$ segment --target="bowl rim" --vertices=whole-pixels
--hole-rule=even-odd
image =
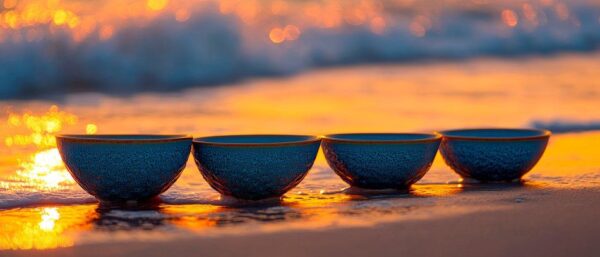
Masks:
[[[522,141],[542,139],[551,137],[552,132],[546,129],[520,128],[497,128],[492,127],[488,128],[475,128],[455,129],[439,131],[438,133],[442,135],[444,139],[460,140],[479,141]],[[501,130],[510,131],[534,132],[538,132],[538,134],[529,136],[521,136],[499,137],[493,137],[471,136],[464,136],[448,135],[446,134],[451,132],[466,131],[479,131]]]
[[[383,132],[381,133],[376,132],[372,133],[342,133],[328,134],[322,137],[324,140],[333,142],[342,143],[368,144],[399,144],[418,143],[433,142],[441,140],[442,135],[436,132],[424,133],[409,133]],[[346,139],[336,138],[336,136],[340,136],[343,135],[415,135],[430,136],[426,138],[416,139],[406,139],[384,140],[378,140],[356,139]]]
[[[172,142],[192,140],[193,136],[185,134],[59,134],[54,137],[58,140],[75,142],[96,143],[125,143],[129,144],[140,143],[153,143]],[[156,138],[150,138],[136,139],[128,138],[124,139],[114,138],[115,137],[136,137],[139,136],[147,136],[158,137]]]
[[[197,144],[217,146],[253,147],[268,146],[280,146],[301,145],[315,143],[321,141],[321,137],[313,135],[297,134],[229,134],[227,135],[217,135],[211,136],[197,137],[192,140],[193,144]],[[243,137],[263,137],[266,136],[273,136],[277,137],[279,136],[286,137],[293,136],[291,137],[307,138],[303,140],[302,139],[291,141],[270,142],[260,143],[248,142],[250,143],[241,143],[213,142],[205,141],[206,139],[213,138]]]

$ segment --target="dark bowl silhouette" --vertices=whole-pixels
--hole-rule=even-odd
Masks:
[[[323,138],[322,148],[329,166],[346,182],[352,186],[369,189],[406,189],[423,177],[429,169],[436,155],[440,142],[441,136],[437,134],[407,134],[403,133],[371,134],[340,134],[328,135]]]
[[[192,137],[184,135],[60,135],[56,137],[61,157],[67,168],[77,183],[87,192],[102,201],[117,201],[146,200],[154,197],[165,191],[177,180],[185,166],[189,156]]]
[[[259,200],[269,198],[280,197],[289,190],[299,184],[313,165],[321,140],[316,136],[293,135],[234,135],[230,136],[219,136],[196,138],[193,142],[193,156],[202,175],[212,188],[224,195],[247,200]]]
[[[519,179],[533,168],[544,153],[551,133],[546,130],[522,129],[463,129],[461,130],[451,130],[440,132],[443,136],[440,151],[446,163],[458,174],[463,178],[494,182],[498,181],[513,181]]]

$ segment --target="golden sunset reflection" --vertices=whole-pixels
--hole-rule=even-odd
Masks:
[[[542,174],[548,176],[576,176],[580,175],[593,174],[598,171],[600,164],[599,152],[598,147],[600,147],[600,132],[583,132],[579,133],[560,135],[555,135],[550,142],[544,155],[538,164],[533,170],[532,174]],[[587,184],[585,180],[580,180],[582,186]]]
[[[63,163],[58,150],[56,147],[55,135],[61,132],[66,128],[75,126],[78,122],[77,116],[71,113],[59,110],[59,106],[51,105],[47,112],[41,114],[37,114],[27,111],[25,113],[9,112],[6,121],[5,131],[1,131],[4,136],[4,145],[10,149],[14,148],[33,149],[34,153],[29,155],[25,160],[17,159],[16,161],[19,167],[14,173],[8,176],[9,180],[18,183],[18,187],[30,189],[45,190],[61,189],[73,185],[74,181],[66,169]],[[95,134],[97,131],[97,125],[88,122],[85,129],[87,134]],[[17,184],[0,181],[0,188],[16,189]]]
[[[347,194],[345,194],[340,191],[340,192],[325,194],[304,193],[300,194],[292,192],[287,193],[283,200],[283,203],[288,204],[295,207],[302,208],[310,208],[314,207],[327,206],[333,204],[344,203],[356,199],[360,199],[360,197]]]
[[[223,210],[223,207],[214,205],[198,204],[191,204],[187,205],[168,205],[161,208],[161,213],[174,217],[168,221],[175,226],[189,230],[198,231],[217,226],[217,220],[206,217],[206,216]],[[197,216],[203,217],[201,219]]]
[[[8,129],[25,131],[28,133],[18,133],[11,135],[4,135],[4,142],[7,147],[15,146],[24,146],[33,145],[41,148],[48,147],[52,147],[56,145],[54,135],[62,130],[64,127],[71,126],[77,123],[77,118],[75,115],[59,110],[58,106],[52,105],[46,113],[40,115],[36,115],[29,112],[26,112],[22,114],[16,113],[9,113],[6,122]]]
[[[65,168],[57,148],[52,148],[47,150],[43,150],[34,154],[31,160],[20,163],[21,168],[16,171],[16,175],[13,179],[24,182],[24,185],[40,189],[56,189],[62,186],[74,184],[74,181],[71,176]]]
[[[445,197],[454,195],[459,193],[463,191],[461,184],[445,184],[415,184],[411,189],[411,195],[415,196],[426,197]]]
[[[72,246],[76,239],[69,231],[76,228],[76,231],[81,232],[90,228],[86,223],[94,213],[95,206],[88,205],[86,206],[45,207],[22,209],[4,210],[0,216],[0,222],[2,225],[2,234],[0,237],[0,250],[13,249],[48,249]],[[62,216],[66,214],[66,218]]]

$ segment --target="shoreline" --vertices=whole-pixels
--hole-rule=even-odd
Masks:
[[[600,209],[599,188],[589,188],[587,189],[564,189],[553,191],[546,191],[543,195],[509,203],[510,208],[478,211],[464,214],[445,216],[429,219],[381,223],[370,227],[338,228],[318,230],[296,230],[267,233],[213,237],[192,237],[167,241],[135,242],[116,242],[82,245],[72,247],[37,251],[33,250],[0,252],[0,256],[147,256],[163,256],[168,253],[177,256],[197,256],[198,254],[214,256],[282,256],[368,256],[395,256],[406,254],[412,256],[448,256],[449,252],[457,256],[480,256],[485,252],[486,256],[521,256],[520,252],[529,256],[594,256],[600,249],[600,245],[596,244],[597,236],[600,231],[600,223],[595,222]]]

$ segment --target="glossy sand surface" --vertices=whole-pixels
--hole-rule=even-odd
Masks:
[[[522,184],[463,185],[438,155],[429,173],[408,192],[385,192],[381,194],[350,189],[328,167],[321,152],[305,180],[285,195],[280,203],[266,202],[258,206],[220,198],[201,177],[191,158],[177,183],[156,202],[130,209],[100,205],[74,183],[62,165],[52,142],[52,133],[190,133],[197,137],[218,134],[271,133],[325,134],[348,132],[409,132],[485,126],[531,126],[536,122],[551,123],[565,120],[584,127],[600,120],[599,55],[588,56],[574,55],[516,60],[477,60],[454,63],[353,67],[320,71],[289,78],[251,81],[239,85],[197,89],[165,95],[143,94],[124,99],[92,94],[70,96],[62,102],[42,101],[13,101],[0,103],[3,113],[0,135],[4,141],[0,151],[0,248],[6,256],[97,254],[109,252],[129,256],[158,254],[168,248],[179,255],[205,253],[264,255],[269,252],[297,256],[331,255],[358,256],[370,253],[385,255],[411,254],[415,256],[440,255],[450,252],[470,256],[483,252],[499,254],[526,250],[533,255],[556,256],[572,253],[577,256],[591,256],[599,250],[595,243],[599,230],[596,220],[600,184],[599,131],[553,135],[545,154]]]

